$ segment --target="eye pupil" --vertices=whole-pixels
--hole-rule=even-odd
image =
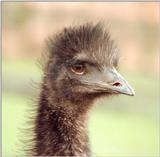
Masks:
[[[72,72],[73,72],[80,75],[84,74],[85,70],[84,65],[78,64],[74,65],[71,67]]]
[[[83,66],[82,68],[82,65],[75,65],[75,69],[78,70],[82,70]]]

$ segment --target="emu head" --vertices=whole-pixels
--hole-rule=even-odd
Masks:
[[[65,28],[62,32],[56,35],[55,38],[49,38],[48,44],[50,55],[46,72],[46,75],[49,81],[51,86],[59,93],[66,95],[72,95],[76,94],[76,96],[81,95],[95,95],[99,96],[109,94],[126,94],[131,96],[135,94],[133,89],[128,83],[117,71],[119,57],[118,50],[113,40],[111,40],[110,36],[107,30],[106,31],[101,23],[95,24],[87,23],[87,24],[76,27]]]

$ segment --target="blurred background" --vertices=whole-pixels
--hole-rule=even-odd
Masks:
[[[60,2],[2,2],[2,51],[2,79],[3,83],[2,104],[2,144],[3,156],[21,155],[25,153],[18,150],[21,146],[19,140],[25,138],[21,134],[21,128],[25,128],[29,124],[25,123],[29,114],[28,110],[35,102],[31,99],[36,100],[39,91],[37,87],[41,80],[42,72],[38,65],[38,62],[44,49],[44,42],[47,37],[59,31],[64,27],[89,21],[93,21],[104,20],[110,28],[113,37],[118,44],[121,51],[120,71],[135,89],[136,95],[132,97],[121,95],[117,97],[108,98],[99,100],[91,113],[90,120],[89,133],[92,150],[95,155],[112,156],[116,155],[121,156],[158,156],[159,152],[159,143],[158,139],[159,133],[159,122],[158,118],[159,106],[159,76],[159,54],[160,4],[158,3],[144,3],[130,2],[124,3],[112,2]]]

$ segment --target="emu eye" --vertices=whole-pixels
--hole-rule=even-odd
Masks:
[[[71,71],[75,73],[75,74],[82,75],[85,73],[85,66],[81,64],[76,64],[71,66]]]

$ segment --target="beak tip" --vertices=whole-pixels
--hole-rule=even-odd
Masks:
[[[131,96],[135,96],[135,93],[132,93]]]
[[[130,96],[135,96],[135,92],[132,88],[131,94],[130,92]]]

